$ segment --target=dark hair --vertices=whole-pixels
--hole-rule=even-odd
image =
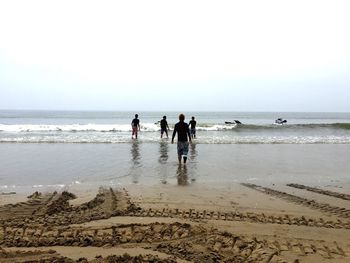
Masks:
[[[196,117],[192,116],[192,120],[193,119]]]
[[[163,119],[166,119],[166,116],[163,116]]]
[[[135,114],[136,119],[138,116],[138,114]]]
[[[179,116],[179,120],[182,121],[185,119],[185,115],[181,113]]]

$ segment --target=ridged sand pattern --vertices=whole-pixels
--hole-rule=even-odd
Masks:
[[[313,240],[286,238],[265,238],[261,236],[254,237],[241,235],[216,229],[207,223],[212,220],[233,221],[247,223],[288,225],[328,229],[332,228],[345,229],[350,229],[350,223],[339,221],[335,222],[303,217],[281,216],[275,216],[256,213],[243,213],[236,211],[230,213],[224,212],[171,209],[144,209],[133,204],[125,190],[118,190],[101,188],[95,198],[88,202],[77,206],[70,205],[68,201],[76,197],[72,193],[64,192],[44,195],[36,193],[29,197],[29,201],[0,207],[0,262],[177,262],[181,260],[189,262],[289,262],[291,257],[297,260],[311,255],[325,259],[343,259],[347,257],[346,249],[337,243],[318,240]],[[82,259],[78,261],[63,256],[49,247],[57,247],[142,248],[153,253],[138,256],[122,255],[112,255],[108,257],[99,257],[92,260]],[[153,223],[142,224],[138,223],[116,224],[105,226],[87,226],[82,223],[123,216],[154,219]],[[157,222],[157,218],[173,218],[176,222],[170,223],[163,223]],[[168,258],[161,258],[151,254],[156,252],[166,254]],[[266,192],[256,185],[245,185],[251,188]],[[36,251],[24,251],[34,247]],[[175,219],[181,219],[181,224]],[[8,250],[14,247],[18,250]]]

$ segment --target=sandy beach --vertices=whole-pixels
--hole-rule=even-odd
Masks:
[[[350,262],[350,191],[348,154],[350,150],[348,124],[337,125],[338,118],[349,119],[336,114],[331,121],[317,118],[322,115],[313,114],[311,119],[301,119],[300,115],[291,113],[295,123],[282,127],[262,123],[270,114],[251,113],[246,120],[256,124],[224,129],[209,118],[213,113],[202,113],[203,129],[198,131],[198,138],[190,145],[187,165],[178,165],[176,144],[167,139],[160,140],[158,130],[152,128],[159,113],[150,113],[138,140],[130,140],[130,132],[121,130],[129,120],[129,115],[124,113],[115,125],[111,125],[113,113],[95,113],[105,119],[96,118],[92,113],[65,112],[75,118],[63,120],[57,112],[40,112],[44,116],[37,119],[38,113],[32,113],[35,125],[23,125],[28,119],[5,118],[3,128],[10,130],[0,133],[0,224],[0,262],[221,262]],[[230,112],[215,117],[230,118]],[[55,129],[42,123],[55,123]]]
[[[350,263],[350,35],[346,33],[350,24],[350,1],[93,1],[0,1],[0,263],[190,263],[273,263]]]
[[[349,186],[318,187],[298,184],[285,185],[219,184],[196,184],[189,187],[176,187],[172,185],[158,185],[152,186],[136,185],[120,188],[103,188],[90,190],[73,187],[66,192],[42,193],[34,193],[28,197],[23,195],[6,193],[1,194],[0,262],[349,262],[350,248],[350,205]]]

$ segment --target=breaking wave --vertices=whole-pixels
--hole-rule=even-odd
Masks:
[[[80,124],[58,125],[32,124],[9,125],[5,124],[0,124],[0,132],[8,132],[12,133],[25,132],[130,132],[131,128],[129,124]],[[261,130],[284,129],[288,130],[291,129],[296,129],[300,130],[305,129],[309,130],[312,129],[327,129],[350,130],[350,123],[307,124],[285,124],[281,125],[273,124],[264,125],[242,124],[215,124],[205,123],[197,126],[197,131],[214,131],[237,130]],[[152,132],[159,131],[160,129],[159,125],[151,123],[141,124],[141,131],[146,132]],[[170,128],[174,128],[171,125]]]
[[[224,124],[202,123],[197,126],[198,136],[195,143],[206,144],[350,144],[350,123],[301,124],[288,124],[280,125],[270,124],[266,125],[246,124]],[[131,137],[131,129],[130,124],[69,124],[65,125],[41,124],[0,124],[0,143],[128,143],[132,142]],[[141,126],[141,133],[138,140],[139,142],[154,143],[159,143],[160,137],[160,128],[158,123],[143,123]],[[170,138],[173,128],[170,124]]]

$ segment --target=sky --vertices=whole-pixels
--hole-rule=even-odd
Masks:
[[[34,1],[0,0],[0,109],[94,110],[148,110],[235,111],[289,111],[350,112],[350,15],[350,1],[329,0],[257,1],[180,1],[71,1]]]

